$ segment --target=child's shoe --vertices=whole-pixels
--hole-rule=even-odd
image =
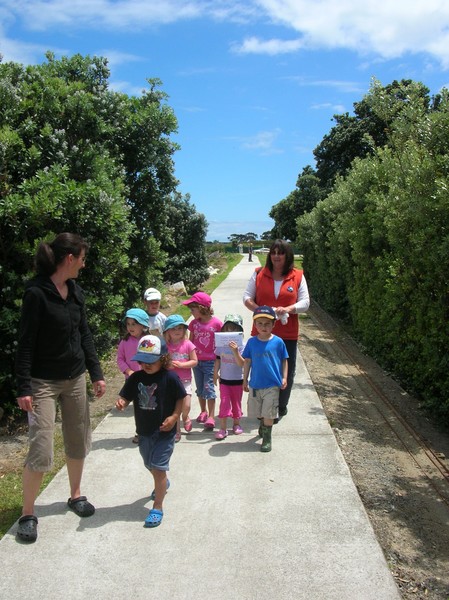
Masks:
[[[175,443],[179,442],[181,439],[181,432],[176,432],[175,437]]]
[[[227,430],[221,429],[215,433],[215,439],[220,440],[221,440],[225,439],[228,435],[228,434]]]
[[[192,430],[192,422],[190,418],[187,418],[183,423],[184,428],[187,433],[191,432]]]
[[[201,412],[197,418],[196,421],[199,423],[205,423],[208,417],[207,412]]]
[[[233,427],[233,432],[235,435],[239,435],[243,433],[243,429],[242,428],[239,424],[235,424]]]
[[[263,438],[262,441],[261,452],[270,452],[272,449],[272,426],[270,426],[262,425],[262,434]]]
[[[213,430],[215,426],[215,422],[214,418],[210,417],[208,417],[204,423],[204,428],[207,429]]]

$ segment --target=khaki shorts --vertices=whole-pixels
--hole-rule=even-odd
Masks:
[[[248,417],[255,418],[259,418],[274,419],[278,418],[279,393],[281,388],[277,387],[273,387],[260,389],[254,389],[250,387],[249,389],[248,402]]]
[[[90,450],[91,442],[91,434],[89,404],[86,389],[86,377],[84,373],[74,380],[55,380],[32,379],[33,403],[33,411],[28,413],[29,431],[29,449],[25,464],[31,471],[45,472],[51,470],[53,463],[53,442],[56,411],[56,404],[59,400],[61,409],[62,425],[65,453],[68,458],[75,459],[84,459]]]

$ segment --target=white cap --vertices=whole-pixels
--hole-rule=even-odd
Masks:
[[[156,300],[160,301],[161,299],[161,294],[157,289],[153,288],[148,288],[144,293],[144,300],[147,301],[151,301]]]

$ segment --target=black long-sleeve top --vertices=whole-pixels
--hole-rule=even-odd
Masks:
[[[32,396],[31,377],[52,380],[64,380],[78,377],[87,369],[93,382],[103,380],[103,374],[86,317],[84,293],[74,280],[67,280],[68,295],[65,301],[49,277],[38,275],[27,283],[23,298],[16,359],[17,397]]]

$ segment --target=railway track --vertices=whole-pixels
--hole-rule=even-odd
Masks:
[[[346,357],[345,366],[348,375],[360,389],[360,395],[369,399],[374,410],[378,412],[384,422],[413,460],[445,504],[449,507],[449,476],[448,461],[445,453],[433,449],[416,428],[416,425],[412,425],[393,403],[390,399],[392,395],[391,390],[393,383],[389,380],[386,391],[382,382],[389,377],[376,365],[371,365],[369,372],[362,364],[372,360],[368,357],[364,357],[361,363],[360,351],[353,341],[346,336],[342,337],[339,327],[331,317],[314,304],[309,315],[316,326],[331,336],[332,342],[329,346],[328,350],[331,354]],[[404,398],[410,396],[398,386],[397,392]],[[373,367],[375,372],[381,375],[381,380],[372,376]]]

